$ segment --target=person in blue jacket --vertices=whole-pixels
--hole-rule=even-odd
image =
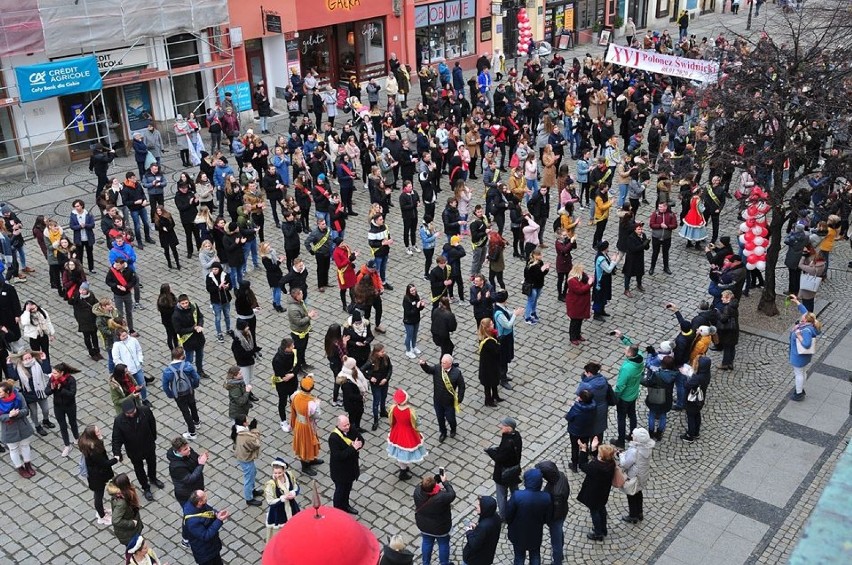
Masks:
[[[593,430],[597,416],[597,405],[591,389],[580,390],[574,403],[564,417],[568,422],[567,430],[569,434],[571,449],[571,461],[569,467],[574,473],[578,473],[579,443],[588,443],[593,435]]]
[[[508,525],[508,538],[513,545],[514,553],[514,565],[524,565],[525,559],[528,552],[530,565],[540,565],[541,561],[540,553],[544,526],[551,520],[552,508],[551,496],[547,493],[542,491],[543,476],[540,470],[536,468],[526,470],[524,474],[524,489],[514,492],[508,502],[505,519]]]
[[[592,393],[596,406],[595,422],[592,428],[590,436],[597,436],[599,441],[603,441],[603,432],[607,429],[608,411],[610,405],[615,405],[615,397],[611,386],[608,382],[606,377],[600,374],[601,365],[591,361],[584,366],[584,372],[575,394],[579,395],[584,390],[588,390]]]
[[[821,332],[821,324],[813,313],[808,311],[795,295],[789,295],[790,301],[795,304],[800,315],[800,319],[790,332],[789,339],[789,361],[793,369],[795,380],[795,388],[791,396],[792,401],[802,401],[805,396],[804,384],[806,379],[806,368],[813,358],[814,340]]]
[[[230,515],[228,510],[217,511],[208,504],[208,494],[203,490],[195,490],[189,497],[183,508],[183,536],[188,542],[196,563],[200,565],[222,565],[221,552],[223,546],[218,532]]]
[[[497,501],[491,496],[482,496],[477,499],[476,505],[478,516],[478,522],[468,525],[465,535],[467,540],[462,553],[464,565],[490,565],[494,562],[497,546],[500,539],[501,525],[501,520],[497,512]]]

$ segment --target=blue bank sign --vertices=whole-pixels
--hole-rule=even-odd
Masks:
[[[102,81],[97,62],[97,57],[89,56],[34,65],[16,67],[15,72],[22,102],[27,102],[45,99],[70,94],[99,90],[102,86]]]

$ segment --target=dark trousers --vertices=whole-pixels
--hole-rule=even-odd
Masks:
[[[591,519],[592,519],[594,534],[607,536],[607,512],[606,507],[601,507],[599,508],[590,509]]]
[[[736,349],[736,345],[725,345],[722,349],[723,352],[722,357],[722,365],[732,366],[735,358]]]
[[[492,287],[492,288],[496,288],[496,282],[499,282],[500,289],[505,289],[505,285],[503,277],[503,271],[493,271],[489,270],[489,281]]]
[[[484,385],[484,389],[485,403],[489,404],[495,401],[499,396],[498,382],[490,382]]]
[[[96,355],[100,352],[98,340],[97,335],[97,331],[92,331],[90,332],[83,332],[84,343],[90,355]]]
[[[575,341],[580,340],[581,336],[581,331],[583,319],[570,318],[569,327],[569,339]]]
[[[105,515],[104,500],[105,488],[105,484],[97,487],[93,489],[93,503],[97,513],[100,518],[103,518]]]
[[[76,405],[64,406],[54,404],[54,410],[56,418],[58,422],[63,443],[66,446],[70,445],[68,430],[69,426],[75,440],[79,439],[78,426],[76,414]]]
[[[328,286],[328,274],[330,266],[330,256],[317,254],[315,256],[317,267],[317,279],[318,287],[323,288]]]
[[[189,223],[187,224],[182,224],[185,232],[187,256],[191,258],[193,249],[199,249],[201,244],[199,231],[197,226],[193,223]],[[193,246],[193,237],[195,245]]]
[[[579,465],[580,459],[587,460],[588,457],[587,452],[581,452],[579,449],[579,444],[582,443],[588,445],[591,439],[570,434],[569,437],[571,448],[571,465]]]
[[[557,272],[557,295],[560,301],[564,301],[564,298],[567,292],[567,272]]]
[[[627,498],[629,510],[629,516],[635,518],[643,519],[643,496],[641,490],[634,495],[627,495]]]
[[[602,241],[608,220],[607,218],[596,223],[594,236],[593,237],[593,247],[597,247],[598,243]]]
[[[287,410],[287,403],[290,392],[287,388],[287,383],[276,383],[275,387],[278,394],[278,408],[279,418],[281,422],[285,422],[289,421],[289,413]]]
[[[345,510],[350,507],[349,497],[353,486],[354,481],[338,481],[334,483],[335,487],[333,497],[333,506],[338,509]]]
[[[718,213],[714,213],[709,215],[709,219],[712,225],[712,230],[711,243],[715,243],[718,238],[719,230],[719,222],[720,222]]]
[[[630,287],[630,283],[633,277],[632,275],[624,275],[624,287],[625,291],[629,291]],[[642,287],[642,281],[643,275],[635,275],[637,287]]]
[[[438,402],[434,402],[434,408],[439,427],[440,434],[446,436],[447,434],[447,423],[449,423],[450,431],[454,434],[456,431],[457,423],[455,409],[453,405],[447,406],[443,405]]]
[[[407,249],[410,246],[415,246],[417,242],[417,217],[409,218],[403,217],[403,237],[404,245]]]
[[[87,267],[90,271],[94,271],[94,262],[93,255],[94,241],[81,241],[80,245],[77,246],[75,254],[78,261],[83,262],[83,255],[87,255]]]
[[[294,346],[297,353],[297,363],[292,372],[297,373],[305,365],[305,354],[308,343],[309,335],[305,335],[304,337],[300,337],[291,331],[291,337],[294,342]]]
[[[221,558],[222,557],[218,556],[202,563],[198,563],[198,565],[224,565],[224,563]]]
[[[790,269],[788,266],[788,274],[789,278],[788,289],[787,294],[798,294],[800,288],[800,284],[801,270],[797,268],[795,269]]]
[[[700,411],[690,412],[688,411],[686,414],[687,426],[687,435],[693,438],[699,437],[701,424],[701,416]]]
[[[436,334],[432,334],[433,342],[440,348],[441,352],[441,356],[447,354],[452,355],[454,348],[454,344],[449,336],[437,336]]]
[[[662,251],[663,265],[664,269],[669,269],[669,252],[671,245],[671,239],[662,239],[652,238],[652,253],[650,269],[654,271],[661,249]]]
[[[187,425],[188,432],[191,434],[196,434],[196,423],[199,422],[199,418],[194,393],[175,398],[175,401],[182,414]]]
[[[424,276],[428,277],[431,268],[434,252],[434,248],[430,249],[425,249],[424,247],[423,251],[424,259]]]
[[[131,462],[138,482],[143,491],[150,491],[150,481],[156,480],[156,472],[157,458],[156,453],[152,451],[151,453],[138,458],[131,458]],[[145,464],[147,464],[147,475],[145,469]]]
[[[636,400],[630,401],[626,401],[619,399],[616,406],[617,410],[617,417],[618,441],[624,441],[627,435],[626,426],[627,420],[629,416],[630,428],[630,432],[637,427]]]

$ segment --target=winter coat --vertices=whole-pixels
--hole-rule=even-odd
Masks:
[[[551,496],[552,510],[551,520],[563,520],[567,517],[568,511],[568,500],[570,496],[570,485],[567,476],[559,470],[554,462],[550,461],[543,461],[534,466],[540,471],[547,482],[544,491]]]
[[[329,465],[330,477],[334,483],[348,483],[353,482],[359,478],[360,474],[359,458],[360,452],[351,445],[348,445],[340,435],[336,431],[332,431],[328,439],[330,464]],[[359,440],[364,441],[358,431],[350,428],[350,430],[345,436],[352,441]]]
[[[644,258],[644,253],[650,246],[650,241],[644,233],[640,238],[634,231],[627,236],[625,243],[626,258],[624,263],[623,272],[624,276],[634,276],[639,277],[643,275],[645,271]]]
[[[640,383],[644,370],[644,360],[642,356],[637,354],[636,356],[626,359],[622,364],[620,368],[614,392],[619,399],[626,402],[632,402],[636,400],[638,396],[640,387]]]
[[[612,480],[615,473],[615,461],[609,461],[605,462],[597,459],[587,460],[581,457],[580,462],[580,467],[586,474],[580,491],[576,499],[584,505],[593,510],[606,507],[611,490]]]
[[[162,370],[162,388],[168,398],[175,399],[173,391],[173,382],[178,378],[181,372],[189,380],[192,390],[196,389],[200,384],[200,378],[193,364],[183,360],[181,361],[173,361]]]
[[[93,491],[103,489],[108,482],[114,477],[114,472],[112,468],[118,461],[117,457],[108,458],[106,451],[97,451],[84,458],[87,474],[87,481],[89,489]]]
[[[199,455],[192,448],[188,455],[184,457],[176,453],[173,449],[169,449],[167,453],[167,459],[169,463],[169,474],[174,485],[174,495],[176,499],[180,504],[184,504],[189,498],[192,492],[204,489],[204,479],[203,474],[204,466],[198,462]]]
[[[58,388],[52,388],[53,394],[52,393],[54,407],[57,408],[75,407],[76,405],[77,382],[73,375],[68,375],[68,376],[64,384]]]
[[[451,311],[440,308],[433,309],[431,317],[432,324],[430,329],[432,334],[440,339],[445,339],[450,337],[451,333],[457,329],[457,321],[455,316]]]
[[[216,517],[216,509],[206,504],[199,508],[186,501],[183,506],[183,534],[189,542],[191,551],[196,563],[205,563],[219,557],[222,549],[222,543],[218,533],[224,523]]]
[[[697,371],[686,381],[685,388],[687,395],[692,389],[700,388],[704,394],[704,400],[697,402],[690,402],[688,399],[685,404],[686,413],[693,414],[698,413],[703,407],[706,401],[706,392],[711,380],[711,362],[709,358],[705,357],[700,357]]]
[[[591,286],[589,276],[584,273],[581,278],[573,277],[568,278],[567,285],[567,291],[565,299],[567,316],[572,319],[589,319],[591,306]]]
[[[73,239],[74,245],[78,247],[81,245],[82,237],[81,232],[85,230],[88,242],[93,245],[95,241],[94,231],[95,221],[93,216],[90,212],[86,211],[84,223],[83,225],[80,224],[77,214],[73,211],[70,215],[69,222],[69,227],[73,232]]]
[[[442,375],[442,368],[440,364],[430,365],[427,363],[420,366],[423,371],[432,375],[433,385],[433,401],[442,405],[452,407],[453,405],[453,397],[447,389],[444,383]],[[448,370],[448,377],[452,386],[456,391],[459,404],[463,404],[465,389],[465,384],[463,376],[457,365],[455,364]]]
[[[784,244],[788,246],[784,261],[785,266],[789,269],[795,270],[799,269],[799,261],[801,260],[804,248],[809,242],[809,237],[805,232],[793,231],[785,237]]]
[[[673,401],[673,388],[678,375],[678,370],[662,369],[650,370],[647,378],[643,378],[641,384],[649,389],[648,394],[645,400],[646,406],[651,410],[657,413],[666,413],[671,409]],[[664,391],[664,397],[662,402],[655,402],[652,396],[651,388]]]
[[[415,520],[418,530],[424,534],[442,537],[450,535],[452,525],[452,512],[451,505],[457,496],[449,481],[442,482],[442,488],[434,495],[424,491],[418,483],[414,490],[413,497],[415,508]]]
[[[568,423],[567,431],[572,436],[580,438],[587,438],[592,436],[597,417],[597,402],[593,398],[587,404],[580,401],[575,401],[564,417]]]
[[[133,508],[121,495],[120,489],[111,482],[107,486],[107,492],[111,497],[112,521],[113,530],[116,537],[121,544],[126,546],[134,536],[141,534],[144,526],[138,508]]]
[[[247,415],[252,405],[250,397],[251,393],[246,391],[246,386],[244,381],[241,377],[240,379],[230,379],[225,381],[224,388],[228,391],[229,403],[228,414],[229,418],[234,418],[240,414]]]
[[[25,404],[31,404],[38,401],[38,396],[35,390],[31,388],[27,388],[24,384],[19,374],[19,366],[14,363],[7,363],[7,369],[6,374],[10,376],[13,381],[17,381],[16,385],[18,388],[17,394],[21,395]],[[50,376],[52,369],[46,358],[45,360],[38,361],[44,376],[45,387],[44,391],[46,396],[50,396],[53,392],[49,385]],[[31,378],[30,382],[32,386]]]
[[[524,474],[524,489],[514,492],[507,502],[505,519],[508,525],[508,537],[516,549],[530,550],[541,548],[544,525],[550,521],[552,516],[552,503],[550,494],[541,491],[542,485],[542,472],[536,468],[526,470]]]
[[[516,431],[502,434],[499,446],[486,449],[486,452],[494,462],[492,478],[496,484],[504,486],[510,486],[510,483],[504,482],[502,478],[503,472],[507,469],[520,464],[522,453],[522,439],[520,434]],[[512,481],[511,485],[516,485],[520,480],[520,472],[517,477],[518,481]]]
[[[572,242],[570,239],[558,239],[554,244],[557,255],[556,260],[556,269],[557,273],[568,273],[571,271],[573,264],[572,250],[577,248],[576,240]]]
[[[611,387],[603,375],[598,374],[589,377],[583,376],[576,390],[575,394],[579,395],[582,390],[590,390],[593,395],[597,410],[595,422],[591,435],[599,435],[607,429],[607,417],[609,405],[613,404],[614,395]]]
[[[797,339],[796,332],[797,328],[801,332],[802,336],[802,346],[808,348],[812,345],[813,339],[820,335],[820,331],[816,327],[811,324],[798,324],[790,331],[789,338],[789,361],[792,366],[798,368],[805,367],[812,361],[813,354],[802,354],[798,353],[796,343]],[[807,312],[807,308],[803,305],[799,303],[798,308],[799,316],[803,315]]]
[[[466,565],[490,565],[494,563],[497,545],[500,539],[501,525],[501,519],[497,513],[497,502],[492,496],[481,496],[479,500],[480,510],[476,527],[465,532],[466,543],[463,549],[463,560]]]
[[[86,297],[81,297],[78,291],[69,301],[73,309],[73,314],[78,326],[78,332],[82,333],[93,332],[97,331],[96,316],[93,311],[93,307],[98,304],[98,300],[91,291]]]
[[[116,456],[121,455],[122,445],[131,460],[138,460],[154,454],[157,436],[156,421],[152,412],[148,407],[137,407],[136,414],[130,417],[123,413],[115,417],[112,433],[112,453]]]
[[[235,457],[239,462],[254,462],[258,457],[261,449],[260,434],[259,430],[248,428],[240,428],[237,433],[234,447]]]
[[[15,390],[15,399],[10,406],[9,411],[13,409],[18,409],[19,413],[15,417],[9,416],[9,412],[4,412],[0,413],[0,442],[7,445],[19,442],[33,435],[33,430],[29,422],[29,411],[27,404],[20,391]]]
[[[637,478],[639,485],[639,490],[645,489],[650,473],[652,446],[632,441],[631,441],[627,450],[619,455],[619,464],[622,468],[625,474],[627,479]]]
[[[732,298],[728,304],[723,304],[719,311],[719,319],[717,325],[718,345],[721,347],[736,345],[739,337],[738,308],[738,300]]]

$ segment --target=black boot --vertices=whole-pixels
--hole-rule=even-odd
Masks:
[[[376,431],[377,430],[379,426],[378,419],[379,418],[375,417],[374,418],[372,426],[372,431]]]
[[[301,463],[301,470],[305,475],[312,476],[317,476],[317,471],[313,470],[310,463],[303,461]]]

